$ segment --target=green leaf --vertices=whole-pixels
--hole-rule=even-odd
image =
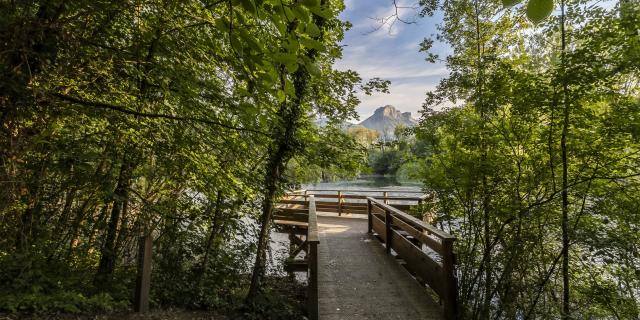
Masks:
[[[253,1],[249,0],[241,0],[240,3],[244,10],[255,16],[257,13],[257,9]]]
[[[320,0],[300,0],[299,3],[307,7],[318,7],[320,4]]]
[[[333,17],[333,15],[331,11],[327,9],[322,9],[319,7],[308,7],[310,11],[316,15],[321,17],[325,19],[332,19]]]
[[[296,61],[295,63],[289,63],[285,64],[285,66],[288,72],[293,73],[297,71],[299,67],[299,65]]]
[[[312,22],[306,25],[306,32],[312,37],[316,37],[320,35],[320,30],[318,26],[314,23]]]
[[[256,51],[260,51],[263,49],[260,45],[250,33],[245,29],[240,29],[239,31],[239,35],[243,42],[244,42],[252,49]]]
[[[304,64],[307,70],[311,75],[316,76],[316,77],[321,75],[321,72],[317,65],[314,63],[309,62]]]
[[[534,23],[537,24],[541,22],[549,16],[553,10],[554,5],[553,0],[530,0],[527,5],[526,12],[528,19]]]
[[[325,47],[321,42],[315,40],[302,37],[298,39],[302,45],[308,48],[314,49],[318,51],[322,51],[326,48]]]
[[[275,61],[284,64],[297,63],[297,57],[294,55],[282,53],[277,53],[273,55]]]
[[[221,30],[228,30],[230,25],[230,24],[229,20],[225,17],[222,17],[222,18],[215,20],[215,27]]]
[[[301,6],[296,6],[294,7],[293,7],[292,11],[295,17],[300,20],[306,22],[310,20],[311,16],[311,15],[308,10]]]
[[[281,90],[278,90],[277,93],[277,99],[279,103],[281,103],[285,101],[285,96],[286,98],[285,92]]]
[[[521,2],[521,0],[502,0],[502,3],[504,7],[511,7]]]
[[[297,38],[292,36],[290,36],[287,40],[287,41],[283,43],[283,47],[286,48],[287,52],[291,54],[294,54],[298,52],[300,44]]]
[[[239,53],[241,53],[243,50],[243,46],[239,39],[237,37],[233,36],[230,39],[231,45],[234,50]]]

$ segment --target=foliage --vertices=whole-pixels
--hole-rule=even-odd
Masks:
[[[337,71],[331,67],[342,51],[338,43],[349,24],[336,18],[345,7],[341,0],[319,1],[262,0],[258,1],[193,1],[149,0],[133,2],[70,2],[56,0],[0,1],[0,258],[2,265],[2,310],[67,311],[119,308],[132,299],[139,236],[150,233],[154,240],[153,305],[216,309],[225,304],[240,304],[249,284],[250,260],[265,250],[255,245],[264,239],[255,222],[263,226],[261,204],[272,203],[275,196],[298,181],[271,174],[270,169],[285,167],[293,157],[300,166],[355,170],[359,157],[341,158],[336,146],[352,147],[356,156],[360,152],[351,138],[317,131],[310,119],[319,112],[338,122],[355,116],[356,93],[384,90],[389,83],[377,78],[365,83],[353,70]]]
[[[445,16],[438,38],[451,44],[454,53],[446,59],[451,74],[440,83],[436,90],[427,94],[420,126],[415,130],[418,141],[428,144],[431,151],[423,160],[425,189],[436,195],[437,224],[457,236],[457,249],[459,268],[459,295],[464,319],[558,318],[633,319],[639,316],[640,292],[637,230],[640,224],[637,213],[640,182],[638,169],[640,146],[636,126],[640,115],[639,66],[634,52],[638,50],[638,4],[622,0],[609,10],[581,1],[560,2],[560,15],[546,20],[535,28],[522,18],[520,8],[502,9],[502,3],[461,0],[440,3]],[[445,101],[459,106],[438,110]]]
[[[400,152],[396,150],[389,150],[385,151],[373,151],[369,153],[369,163],[373,172],[374,173],[380,175],[394,175],[400,166],[402,161]]]
[[[373,173],[381,175],[396,175],[400,180],[407,181],[412,180],[416,181],[420,179],[419,171],[421,170],[419,159],[426,157],[430,154],[429,146],[422,141],[415,139],[414,130],[410,128],[397,127],[393,141],[378,141],[369,149],[368,158],[368,163],[370,168]]]
[[[355,139],[359,143],[364,147],[368,148],[376,142],[381,134],[377,130],[369,129],[365,127],[359,126],[355,126],[357,127],[348,128],[347,133]]]
[[[303,183],[308,182],[327,181],[339,179],[348,179],[356,177],[363,170],[365,163],[365,148],[350,134],[345,132],[340,128],[333,126],[328,126],[319,130],[317,135],[313,139],[308,142],[304,152],[295,159],[296,161],[289,166],[289,175],[296,175],[291,176],[289,180]]]

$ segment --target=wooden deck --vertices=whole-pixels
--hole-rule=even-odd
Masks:
[[[315,194],[305,193],[289,193],[278,202],[274,218],[278,231],[289,233],[290,251],[285,267],[288,272],[306,272],[308,281],[307,312],[309,319],[457,319],[457,284],[453,246],[455,237],[444,232],[427,223],[408,214],[403,210],[411,210],[415,205],[414,215],[429,217],[421,213],[423,201],[427,200],[426,196],[411,197],[391,196],[384,192],[382,196],[362,194],[344,193],[338,190],[336,194],[316,193],[323,190],[309,190]],[[336,201],[317,201],[316,197],[325,199],[333,197]],[[417,203],[411,206],[407,201]],[[433,297],[443,303],[436,303]]]
[[[318,267],[319,319],[444,319],[442,308],[428,295],[426,290],[399,264],[393,256],[386,254],[385,249],[374,236],[367,234],[367,220],[362,218],[319,216],[318,221],[320,240],[318,251]]]

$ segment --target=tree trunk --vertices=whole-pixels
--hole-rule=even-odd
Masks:
[[[218,236],[218,232],[220,224],[219,221],[221,217],[222,209],[222,203],[223,199],[222,195],[222,191],[218,191],[216,199],[214,213],[211,223],[210,234],[208,238],[205,246],[204,255],[202,263],[202,271],[199,277],[199,283],[206,272],[206,271],[210,254],[214,241]]]
[[[568,100],[568,88],[566,76],[566,49],[565,10],[565,1],[561,0],[561,35],[562,39],[561,66],[561,83],[562,81],[564,111],[563,114],[563,124],[561,138],[562,183],[562,260],[562,272],[563,288],[562,311],[562,319],[571,319],[570,306],[569,255],[569,249],[570,243],[568,226],[569,222],[568,177],[568,155],[566,142],[569,128],[570,112],[570,104]]]
[[[269,234],[272,218],[273,208],[282,174],[288,162],[293,156],[295,152],[304,148],[296,136],[296,132],[299,127],[300,120],[305,114],[303,110],[303,102],[306,97],[307,86],[309,78],[309,74],[305,67],[301,65],[293,75],[293,83],[295,95],[290,102],[286,100],[281,104],[278,113],[279,122],[271,129],[275,140],[270,149],[269,158],[265,172],[263,200],[257,251],[249,291],[246,298],[247,303],[252,304],[257,296],[266,267],[266,251],[269,241]],[[315,23],[321,31],[319,36],[315,40],[321,41],[324,34],[323,29],[325,21],[322,17],[314,15]],[[318,52],[313,49],[309,49],[306,54],[309,61],[314,62]],[[284,90],[286,69],[281,67],[281,85]],[[289,30],[295,28],[295,23],[289,24]],[[327,0],[321,0],[321,7],[325,6]]]
[[[266,250],[269,240],[269,233],[271,226],[273,207],[277,190],[277,184],[281,174],[281,166],[283,169],[284,156],[284,151],[289,148],[287,141],[283,141],[280,145],[277,152],[269,162],[264,184],[266,185],[263,202],[262,211],[260,222],[261,226],[258,241],[257,253],[254,265],[250,287],[247,297],[247,301],[251,303],[257,295],[266,267]]]
[[[117,185],[114,192],[114,196],[113,205],[102,248],[101,249],[101,256],[97,273],[94,279],[94,285],[99,288],[106,288],[110,282],[114,270],[117,257],[116,238],[117,240],[118,227],[121,217],[123,207],[128,199],[128,188],[129,190],[131,163],[126,155],[121,166]]]

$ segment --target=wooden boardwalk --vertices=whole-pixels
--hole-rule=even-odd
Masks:
[[[429,296],[424,288],[390,255],[386,254],[384,246],[375,238],[367,233],[367,220],[360,218],[337,217],[324,215],[318,217],[320,240],[318,251],[318,286],[319,320],[350,319],[444,319],[442,308]]]
[[[307,313],[310,320],[327,319],[457,319],[457,282],[454,246],[455,237],[407,213],[410,209],[418,215],[427,196],[390,195],[385,191],[368,191],[314,190],[300,190],[289,193],[278,202],[274,222],[279,232],[289,233],[290,251],[284,267],[289,273],[306,272],[308,281],[307,291]],[[433,293],[442,304],[435,303],[429,292]],[[423,217],[428,220],[428,213],[422,212]],[[383,193],[371,196],[365,193]],[[421,283],[428,285],[429,291]]]

